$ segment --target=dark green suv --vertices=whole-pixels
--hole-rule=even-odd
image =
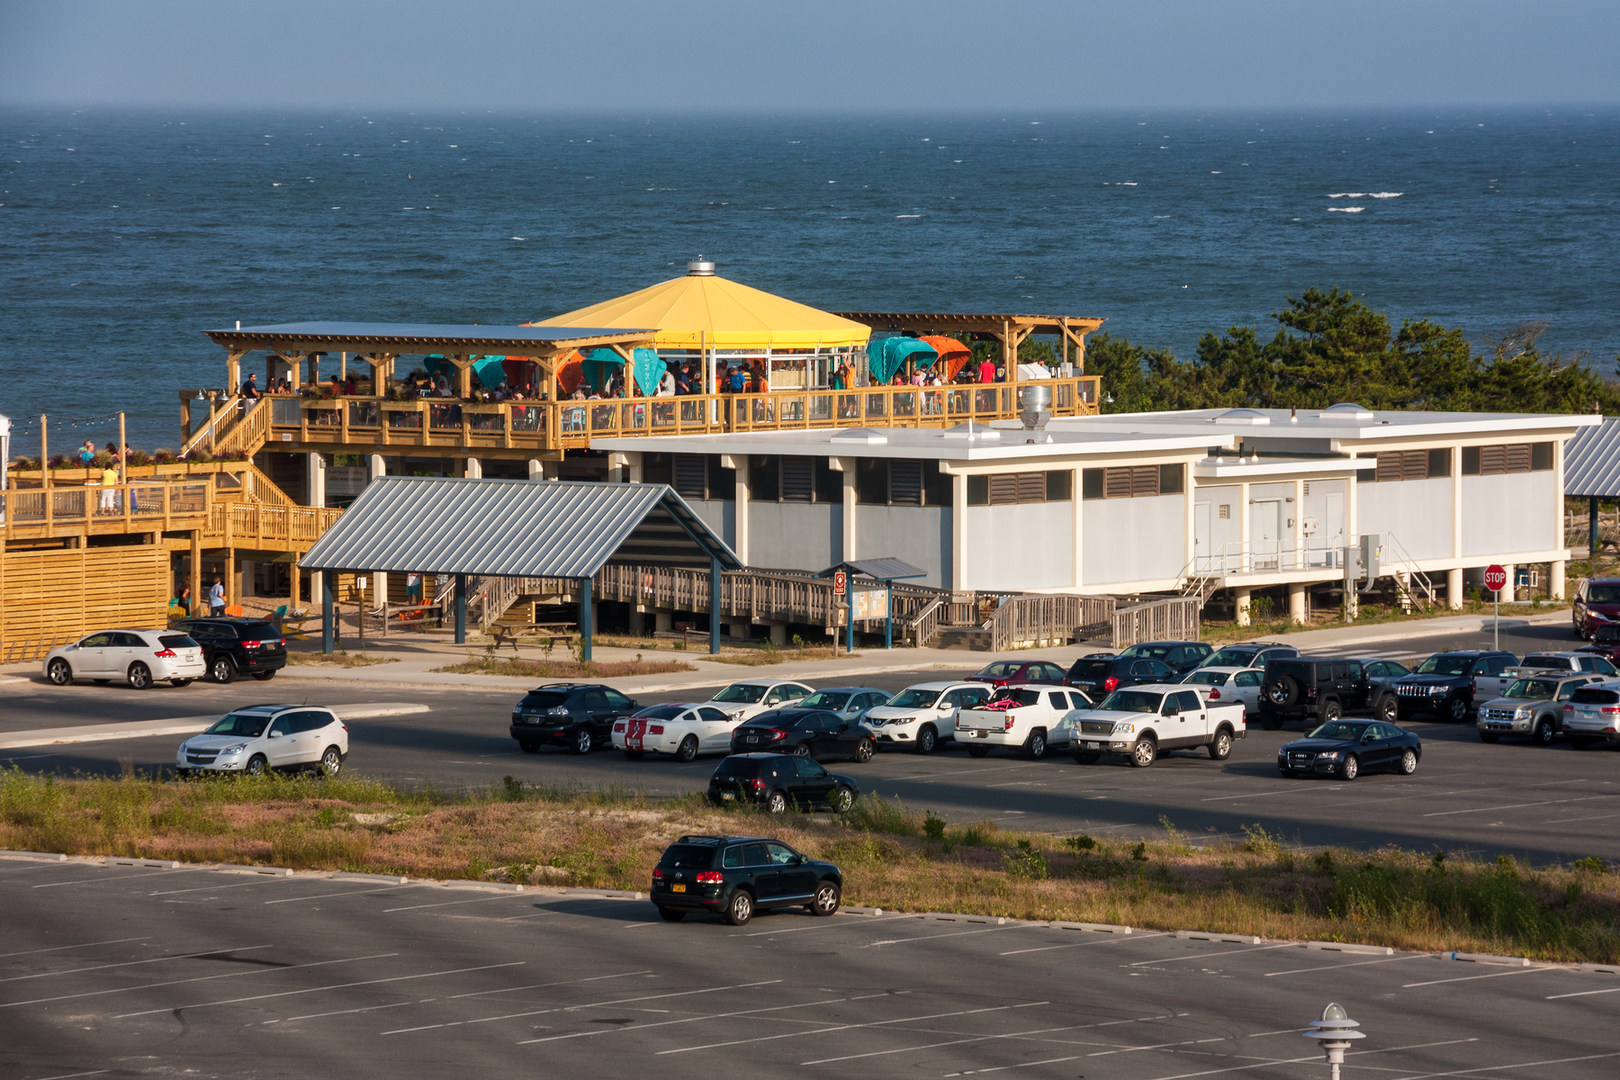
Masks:
[[[686,834],[669,846],[653,871],[650,896],[664,921],[680,921],[689,912],[721,913],[729,924],[740,926],[748,922],[757,908],[804,907],[817,916],[835,915],[841,903],[842,873],[835,865],[808,858],[780,841],[764,838]]]

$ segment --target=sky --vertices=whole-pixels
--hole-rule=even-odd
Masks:
[[[1620,0],[1362,0],[1351,4],[1306,0],[457,0],[0,0],[0,107],[59,106],[144,108],[485,110],[524,114],[559,112],[817,113],[1279,109],[1365,107],[1612,105],[1620,103]]]

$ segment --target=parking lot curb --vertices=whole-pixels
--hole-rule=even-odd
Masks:
[[[1392,947],[1350,943],[1319,941],[1306,941],[1304,947],[1310,949],[1368,955],[1393,956],[1395,951]]]
[[[1531,967],[1533,962],[1527,958],[1475,953],[1452,952],[1445,955],[1447,959],[1454,961],[1520,967]]]
[[[455,879],[443,881],[438,883],[442,888],[454,889],[499,892],[524,892],[524,886],[520,883],[485,881],[466,879]]]
[[[1580,970],[1597,973],[1620,975],[1620,966],[1609,964],[1581,963]]]
[[[1123,925],[1068,921],[1054,921],[1048,924],[1050,928],[1062,930],[1074,930],[1124,935],[1128,935],[1134,933],[1132,927]]]
[[[18,860],[63,862],[68,860],[68,856],[60,853],[48,853],[25,851],[0,850],[0,858]]]
[[[970,915],[954,913],[932,912],[920,914],[919,918],[936,921],[992,925],[998,926],[1005,925],[1007,921],[1006,917],[994,916]]]
[[[294,875],[294,871],[289,868],[227,864],[221,864],[213,868],[219,871],[227,873],[282,877],[290,877]]]
[[[860,905],[841,905],[839,910],[843,913],[865,916],[880,916],[884,913],[884,909],[877,907],[872,907]]]
[[[410,879],[397,875],[361,873],[338,871],[330,875],[330,880],[371,882],[401,885],[408,884]]]
[[[1175,932],[1174,936],[1179,939],[1190,940],[1199,940],[1215,942],[1254,945],[1258,945],[1264,942],[1262,938],[1252,935],[1225,934],[1210,932],[1181,930]]]
[[[647,898],[641,891],[580,888],[565,888],[560,891],[565,895],[578,896],[587,896],[608,899],[631,900],[641,900]]]
[[[172,860],[156,860],[121,857],[107,857],[102,860],[104,865],[111,866],[124,866],[155,869],[179,869],[182,864]]]

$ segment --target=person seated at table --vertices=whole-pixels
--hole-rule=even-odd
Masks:
[[[357,394],[357,380],[351,374],[344,382],[343,387],[344,395],[353,396]]]
[[[587,393],[588,385],[582,381],[568,396],[570,400],[587,400],[588,396]]]

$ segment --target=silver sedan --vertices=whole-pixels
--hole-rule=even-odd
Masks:
[[[1195,669],[1182,679],[1183,683],[1208,686],[1210,700],[1227,703],[1238,701],[1245,705],[1251,715],[1258,714],[1260,694],[1263,681],[1263,669],[1244,667],[1206,667]]]

